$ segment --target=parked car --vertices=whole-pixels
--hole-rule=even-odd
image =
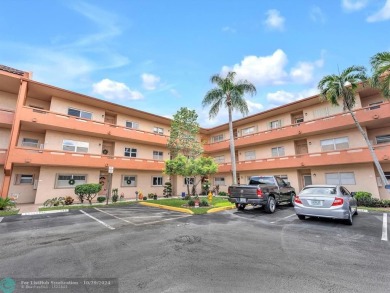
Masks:
[[[287,203],[293,206],[293,202],[295,195],[295,189],[292,187],[280,177],[271,175],[267,176],[251,176],[247,185],[233,185],[228,187],[228,191],[229,201],[235,204],[238,209],[243,210],[249,204],[253,206],[262,206],[267,213],[274,213],[277,205],[281,203]]]
[[[294,198],[294,208],[297,215],[300,220],[304,220],[306,216],[311,217],[320,217],[338,219],[345,219],[347,224],[352,225],[353,221],[353,215],[358,215],[357,205],[357,201],[354,197],[354,193],[350,193],[345,187],[338,185],[308,185],[302,189],[300,193]]]

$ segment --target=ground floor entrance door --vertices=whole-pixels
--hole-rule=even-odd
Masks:
[[[311,175],[303,175],[303,186],[311,185],[312,183],[312,179]]]

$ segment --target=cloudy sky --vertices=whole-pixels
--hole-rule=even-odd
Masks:
[[[0,64],[31,72],[35,80],[170,118],[181,107],[185,106],[198,112],[200,126],[209,127],[228,122],[226,112],[222,110],[214,120],[208,120],[208,109],[200,106],[206,92],[214,87],[209,80],[213,74],[224,74],[234,69],[239,79],[247,79],[257,87],[257,96],[246,97],[251,114],[259,112],[316,94],[317,83],[324,75],[336,73],[351,65],[365,65],[370,73],[369,60],[376,53],[390,50],[390,40],[388,33],[390,26],[390,0],[305,0],[293,1],[279,0],[269,1],[247,0],[105,0],[83,1],[61,0],[18,1],[1,1],[0,36]],[[241,118],[241,114],[235,113],[235,118]]]

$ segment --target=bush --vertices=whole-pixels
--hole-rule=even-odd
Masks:
[[[191,199],[191,195],[187,195],[182,199],[185,200],[190,200]]]
[[[188,202],[188,206],[193,207],[195,206],[195,201],[192,199],[191,198]]]
[[[98,192],[100,192],[102,188],[102,185],[100,184],[96,184],[90,183],[92,184],[82,184],[75,187],[75,194],[78,195],[79,199],[80,199],[81,203],[83,203],[84,197],[88,200],[90,204],[92,204],[92,200],[97,196]]]
[[[97,200],[99,203],[103,203],[106,199],[106,197],[104,196],[99,196],[98,198],[97,196]]]
[[[153,199],[156,200],[157,200],[158,197],[157,194],[154,194]]]
[[[111,198],[114,203],[118,201],[118,188],[114,188],[116,189],[112,189],[112,196]]]
[[[11,207],[15,206],[15,204],[11,199],[7,197],[8,198],[1,198],[0,196],[0,210],[5,210]]]
[[[228,194],[226,192],[222,191],[221,191],[217,194],[220,196],[228,196]]]
[[[199,205],[201,207],[208,207],[209,205],[208,201],[206,199],[202,199]]]
[[[356,200],[359,200],[368,198],[372,198],[372,194],[368,192],[360,191],[357,192],[356,191],[354,196]]]
[[[390,200],[383,200],[375,198],[368,197],[364,197],[358,200],[358,206],[373,207],[383,207],[385,208],[390,207]]]
[[[65,204],[65,198],[63,197],[57,197],[50,199],[46,200],[43,204],[45,207],[49,207],[62,205],[63,207]]]
[[[74,201],[74,200],[71,196],[67,196],[65,199],[65,205],[71,205]]]
[[[154,193],[149,193],[148,196],[149,199],[153,199],[154,197]]]
[[[147,199],[146,195],[145,197],[144,195],[143,200],[146,201]]]

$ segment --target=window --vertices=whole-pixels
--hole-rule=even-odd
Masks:
[[[88,142],[84,142],[69,140],[63,140],[63,149],[64,151],[81,152],[87,153],[89,149],[89,144]]]
[[[224,163],[225,161],[225,156],[223,155],[219,156],[214,157],[214,161],[219,164]]]
[[[313,115],[315,119],[317,118],[328,117],[330,114],[329,108],[327,107],[323,107],[325,108],[321,108],[314,110]]]
[[[384,101],[379,101],[377,102],[369,103],[369,110],[372,110],[380,108],[380,104],[384,103],[382,102]]]
[[[252,160],[256,159],[255,151],[246,151],[245,154],[245,160]]]
[[[255,132],[255,127],[253,126],[251,127],[249,127],[241,130],[242,136],[247,135],[248,135]]]
[[[55,188],[73,188],[78,185],[87,183],[87,175],[75,174],[58,174],[57,173],[56,178]]]
[[[184,185],[193,185],[194,183],[194,178],[192,177],[185,177],[184,180]]]
[[[27,138],[23,138],[22,142],[22,146],[29,147],[37,148],[39,143],[39,140],[37,139]]]
[[[272,157],[277,157],[284,156],[285,154],[284,147],[276,147],[271,149]]]
[[[122,175],[122,182],[121,186],[124,187],[133,187],[137,186],[137,179],[135,175]]]
[[[390,134],[386,135],[376,136],[376,140],[377,144],[388,143],[390,143]]]
[[[156,160],[163,160],[163,152],[161,151],[153,151],[153,159]]]
[[[90,112],[79,110],[72,108],[68,108],[68,115],[82,118],[91,119],[92,119],[92,113]]]
[[[124,155],[124,156],[129,157],[137,157],[137,149],[133,148],[125,148]]]
[[[153,130],[153,132],[158,134],[163,135],[164,131],[163,128],[158,127],[154,127]]]
[[[214,143],[218,142],[223,141],[224,137],[224,135],[222,134],[217,135],[212,137],[212,142]]]
[[[163,184],[163,178],[160,176],[155,176],[153,177],[152,178],[152,186],[162,186]]]
[[[27,184],[32,185],[33,183],[33,178],[34,176],[30,174],[17,174],[16,176],[15,185],[23,184]]]
[[[304,121],[304,118],[302,117],[297,117],[296,119],[295,117],[295,122],[296,124],[301,123],[305,122]]]
[[[273,129],[280,128],[282,125],[281,120],[274,120],[276,121],[271,121],[269,124],[269,129]]]
[[[325,140],[321,140],[321,145],[322,151],[330,151],[334,150],[345,149],[349,148],[349,144],[348,137],[344,137],[340,138],[337,138]]]
[[[384,172],[385,176],[388,181],[390,181],[390,172]]]
[[[126,121],[126,126],[127,128],[138,129],[139,127],[139,123],[130,121]]]
[[[217,185],[224,186],[225,184],[225,178],[223,177],[215,177],[214,180],[214,184]]]
[[[326,173],[325,176],[326,180],[326,184],[337,185],[355,185],[355,177],[353,172],[341,172],[339,173]]]

